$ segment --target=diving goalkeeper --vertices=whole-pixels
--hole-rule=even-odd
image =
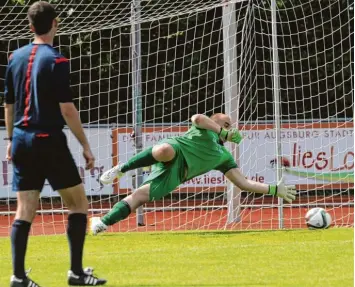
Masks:
[[[290,203],[295,199],[296,191],[294,186],[285,186],[282,179],[277,185],[270,185],[249,180],[242,174],[231,154],[222,144],[227,141],[239,144],[243,138],[237,129],[231,129],[231,118],[224,114],[218,113],[209,117],[199,114],[192,116],[192,126],[184,135],[165,139],[153,147],[148,148],[133,157],[126,163],[118,165],[107,171],[99,179],[104,184],[111,184],[116,178],[120,178],[127,172],[131,170],[152,165],[152,172],[141,186],[134,192],[119,202],[102,218],[96,217],[91,218],[89,232],[95,235],[107,229],[107,227],[127,218],[130,213],[140,206],[150,201],[158,200],[175,190],[182,183],[212,170],[219,170],[235,185],[243,190],[256,193],[268,194],[280,197]]]

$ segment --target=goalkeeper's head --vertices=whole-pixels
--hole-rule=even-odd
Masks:
[[[229,130],[231,127],[232,126],[231,119],[228,115],[221,113],[214,113],[210,118],[220,126],[224,128],[225,129]]]
[[[34,32],[36,36],[44,37],[48,37],[53,39],[57,31],[59,20],[57,17],[57,13],[52,5],[44,1],[40,1],[33,3],[30,7],[28,11],[28,19],[30,23],[30,28],[32,32]]]

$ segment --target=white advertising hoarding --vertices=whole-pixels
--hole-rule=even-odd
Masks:
[[[319,184],[323,185],[332,184],[344,184],[344,186],[354,181],[354,139],[353,128],[341,128],[337,129],[327,128],[313,128],[309,129],[283,129],[281,133],[282,153],[282,165],[285,169],[284,172],[287,184],[308,185]],[[276,162],[275,131],[271,130],[250,130],[244,132],[245,138],[243,142],[240,146],[240,161],[241,167],[245,175],[249,177],[258,178],[267,183],[276,183]]]
[[[285,168],[285,178],[287,183],[304,186],[323,185],[336,185],[344,187],[353,186],[354,178],[354,140],[353,127],[344,124],[324,125],[319,125],[303,128],[290,127],[282,129],[282,164]],[[256,127],[244,127],[243,133],[244,138],[239,147],[239,163],[243,173],[250,179],[267,183],[276,183],[275,131],[271,129],[265,129],[269,126],[260,126]],[[168,128],[157,127],[143,129],[143,146],[148,148],[164,138],[183,134],[188,128],[180,127]],[[134,141],[129,134],[133,131],[129,129],[117,129],[117,156],[120,161],[127,161],[134,153]],[[214,186],[225,187],[225,180],[222,174],[217,171],[213,171],[184,183],[181,187],[209,187]],[[119,189],[132,189],[131,178],[123,177],[119,184]]]
[[[306,185],[336,185],[343,188],[354,185],[354,138],[353,129],[351,125],[335,127],[327,125],[318,125],[317,127],[301,128],[282,128],[282,163],[285,168],[285,176],[287,184]],[[85,130],[96,159],[95,168],[89,171],[84,170],[85,165],[80,145],[69,130],[65,130],[68,140],[69,147],[77,164],[88,195],[97,195],[112,194],[115,189],[111,186],[102,186],[99,182],[99,175],[112,166],[113,158],[124,162],[134,155],[134,140],[130,135],[133,129],[125,128],[120,128],[112,130],[108,128],[91,128]],[[271,183],[276,183],[275,140],[275,131],[260,125],[256,127],[244,127],[243,132],[244,138],[239,147],[239,156],[237,160],[243,173],[249,178],[260,182]],[[226,185],[224,176],[219,171],[214,171],[193,179],[180,186],[191,191],[215,187],[219,190],[224,190]],[[175,127],[169,128],[156,127],[143,129],[143,147],[150,147],[164,138],[181,135],[186,131],[188,127]],[[6,159],[6,142],[4,140],[0,150],[1,163],[0,188],[0,198],[15,197],[15,193],[11,191],[12,173],[12,165]],[[116,191],[125,191],[132,189],[132,181],[130,177],[126,176],[119,181]],[[47,182],[40,196],[58,196],[58,193],[53,191]],[[0,130],[0,136],[6,138],[6,130]]]
[[[101,172],[112,167],[112,146],[111,129],[107,128],[91,128],[89,129],[85,129],[86,134],[90,143],[93,153],[96,159],[95,166],[92,170],[85,170],[85,161],[82,155],[82,150],[81,146],[73,135],[68,129],[64,130],[67,136],[68,144],[77,165],[84,184],[87,195],[95,195],[112,194],[113,190],[112,186],[102,186],[99,182],[99,176]],[[6,160],[6,141],[3,141],[3,143],[0,147],[0,155],[1,161],[0,170],[1,174],[0,183],[0,198],[5,198],[16,197],[16,193],[12,191],[11,187],[12,181],[12,164]],[[46,182],[41,194],[42,197],[59,196],[57,192],[53,191],[48,182]],[[0,130],[0,137],[3,138],[7,137],[6,130]]]

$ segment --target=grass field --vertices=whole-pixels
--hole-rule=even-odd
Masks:
[[[85,265],[96,267],[97,274],[108,279],[108,286],[245,286],[294,286],[301,287],[354,286],[353,229],[334,229],[313,231],[305,230],[283,231],[214,232],[152,233],[109,233],[94,237],[87,237],[85,252]],[[66,286],[66,275],[68,263],[68,250],[65,236],[36,236],[30,238],[26,268],[32,267],[31,277],[45,287],[57,287]],[[0,287],[9,286],[9,278],[11,274],[10,242],[8,238],[0,238]]]

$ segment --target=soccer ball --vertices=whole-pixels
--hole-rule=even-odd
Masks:
[[[329,213],[327,212],[322,208],[312,208],[307,212],[305,217],[306,223],[309,229],[324,229],[328,228],[331,224],[332,223],[332,219]]]

